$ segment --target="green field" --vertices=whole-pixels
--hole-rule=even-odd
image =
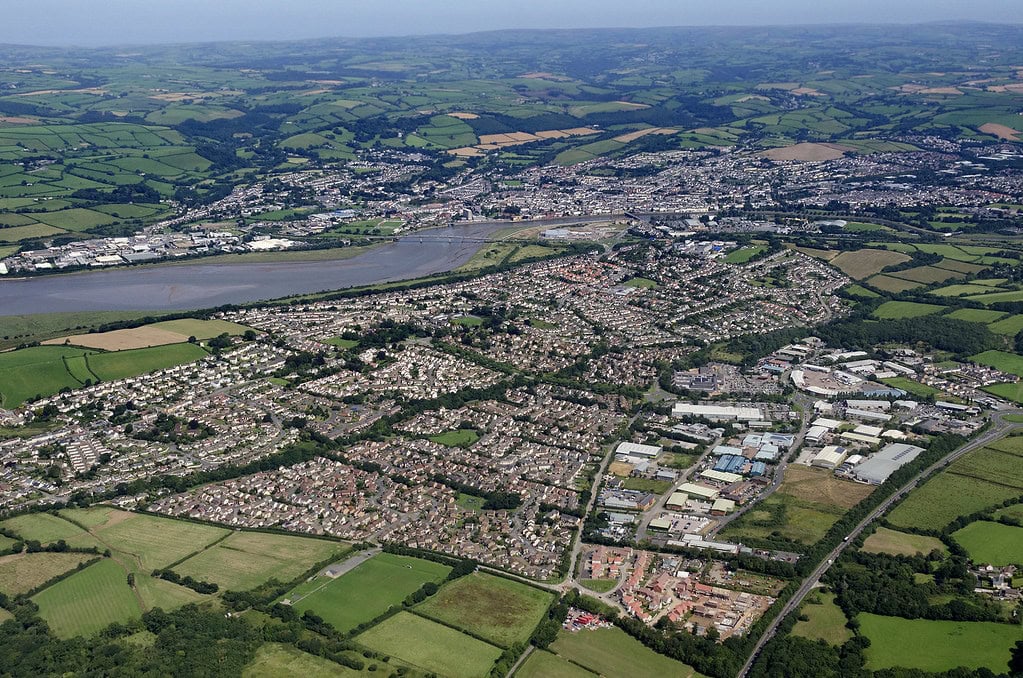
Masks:
[[[942,541],[934,537],[912,534],[898,531],[883,527],[879,528],[865,540],[862,550],[871,553],[883,553],[891,555],[899,555],[912,556],[918,553],[926,555],[936,550],[944,554],[948,549]]]
[[[183,521],[115,510],[100,507],[66,512],[70,518],[88,525],[82,518],[84,514],[87,520],[91,513],[97,522],[91,528],[98,538],[112,549],[129,555],[136,560],[143,573],[148,573],[154,569],[162,568],[199,550],[230,533],[227,529]],[[98,521],[105,515],[105,519]]]
[[[1004,312],[992,311],[980,309],[962,308],[946,315],[950,318],[969,322],[986,323],[994,323],[1002,318],[1006,315]]]
[[[25,593],[45,583],[54,577],[74,569],[81,563],[97,556],[89,554],[77,553],[23,553],[0,557],[0,592],[10,595]]]
[[[631,678],[635,676],[655,676],[667,678],[687,678],[700,675],[691,667],[654,652],[618,628],[575,631],[561,630],[557,639],[550,647],[557,655],[609,678]]]
[[[455,678],[476,678],[487,675],[493,665],[502,653],[500,649],[440,624],[407,612],[400,612],[356,637],[356,642],[376,652],[393,656],[421,670]]]
[[[1010,656],[1010,648],[1019,640],[1023,640],[1023,631],[1020,626],[987,622],[962,622],[927,620],[913,620],[862,613],[858,616],[861,626],[860,632],[871,640],[871,646],[865,650],[866,668],[873,670],[896,667],[915,668],[923,671],[940,672],[961,666],[971,669],[985,667],[997,673],[1004,673]]]
[[[417,607],[416,612],[472,633],[502,647],[508,647],[518,642],[526,642],[545,614],[553,598],[551,594],[532,587],[488,574],[475,573],[458,579],[442,588],[438,593]]]
[[[921,397],[925,397],[941,393],[940,390],[905,377],[892,377],[880,379],[884,384],[906,391],[907,393]]]
[[[932,314],[945,309],[944,306],[914,302],[900,301],[888,301],[879,306],[873,313],[874,317],[881,319],[895,319],[912,318]]]
[[[3,406],[10,409],[16,407],[29,398],[52,395],[64,388],[76,388],[83,385],[69,373],[63,360],[88,353],[84,349],[58,346],[38,346],[4,353],[0,353],[0,398]]]
[[[178,333],[186,337],[194,336],[199,340],[205,340],[213,338],[225,333],[232,336],[239,336],[252,328],[238,324],[218,319],[207,320],[195,319],[180,319],[176,320],[158,322],[148,326]]]
[[[1017,290],[1018,291],[1000,292],[996,292],[988,294],[976,295],[965,297],[972,301],[977,301],[984,304],[988,304],[1002,302],[1023,301],[1023,291]]]
[[[768,250],[767,246],[745,246],[732,251],[724,258],[724,262],[735,264],[741,264],[749,262],[752,258]]]
[[[364,674],[331,661],[302,651],[293,646],[279,643],[267,643],[259,647],[253,660],[242,672],[242,678],[278,678],[282,676],[300,676],[304,678],[325,678],[359,676]]]
[[[0,396],[4,407],[14,408],[30,398],[53,395],[65,388],[74,389],[84,385],[78,377],[90,373],[102,380],[107,381],[136,376],[160,369],[196,360],[208,354],[200,347],[192,344],[183,343],[166,346],[106,353],[64,346],[40,346],[0,353]]]
[[[981,390],[991,394],[1014,402],[1019,404],[1023,404],[1023,382],[1017,382],[1015,383],[1003,383],[982,387]]]
[[[1023,376],[1023,357],[1015,354],[1002,351],[990,350],[970,357],[970,360],[980,364],[987,365],[1001,371],[1019,376]]]
[[[3,521],[0,525],[15,532],[24,539],[34,539],[45,545],[50,544],[62,539],[71,547],[99,547],[101,543],[91,535],[77,526],[56,516],[45,513],[29,513]]]
[[[888,515],[888,521],[896,527],[940,530],[960,515],[967,515],[996,505],[1021,494],[1021,489],[955,473],[958,463],[977,453],[967,455],[914,491]]]
[[[310,609],[341,632],[346,632],[383,614],[390,607],[398,604],[426,582],[441,582],[452,568],[433,562],[385,553],[380,553],[337,579],[321,576],[299,585],[285,596],[300,614]]]
[[[721,536],[728,539],[756,538],[765,539],[779,537],[804,544],[812,544],[822,538],[827,531],[844,513],[845,509],[799,498],[784,493],[776,492],[760,503],[755,510],[751,510],[730,524],[722,531]]]
[[[236,532],[211,547],[175,566],[174,570],[183,576],[189,575],[197,579],[218,584],[222,589],[239,591],[252,589],[272,578],[285,582],[291,581],[314,565],[332,557],[340,558],[349,548],[345,545],[331,541],[304,537],[252,532]]]
[[[633,287],[650,289],[658,287],[656,281],[640,277],[634,277],[624,282],[623,285],[629,287]]]
[[[66,638],[78,635],[90,635],[115,622],[123,623],[139,617],[141,613],[137,600],[127,584],[125,572],[117,563],[110,559],[103,560],[45,589],[31,599],[39,606],[39,613],[58,637]]]
[[[998,566],[1023,564],[1023,528],[987,521],[976,521],[957,531],[952,534],[953,539],[965,548],[974,562],[980,564],[988,564]]]
[[[345,339],[339,336],[328,338],[323,340],[323,343],[345,349],[355,348],[360,343],[356,340]]]
[[[583,587],[599,593],[605,593],[615,588],[618,584],[618,580],[612,579],[576,579]]]
[[[999,321],[993,322],[989,325],[989,329],[994,333],[1007,336],[1014,336],[1023,330],[1023,315],[1014,315]]]
[[[449,447],[466,447],[470,446],[479,440],[479,435],[475,430],[469,429],[459,429],[449,431],[429,437],[430,441]]]
[[[840,645],[852,637],[852,631],[846,627],[847,618],[842,610],[835,602],[835,594],[818,591],[810,595],[821,600],[818,605],[807,601],[800,609],[800,616],[808,616],[808,621],[799,620],[792,629],[791,634],[813,640],[822,640],[833,645]]]
[[[533,652],[514,674],[515,678],[593,678],[596,674],[547,651],[542,650]]]
[[[879,294],[864,287],[858,284],[854,284],[844,288],[844,291],[849,294],[854,296],[866,298],[876,298],[880,296]]]
[[[186,343],[114,352],[90,354],[87,361],[91,371],[104,381],[110,381],[132,377],[195,361],[207,356],[207,352],[198,345]]]
[[[992,289],[976,284],[965,283],[963,284],[953,284],[931,291],[930,293],[938,296],[947,297],[953,297],[988,293]],[[961,309],[961,311],[969,311],[975,309]]]
[[[887,292],[898,293],[921,287],[921,284],[886,275],[876,275],[865,281],[870,285]]]

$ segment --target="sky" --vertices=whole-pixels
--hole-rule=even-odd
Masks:
[[[86,46],[239,40],[287,40],[334,36],[357,37],[471,32],[509,28],[559,28],[840,23],[904,23],[960,20],[1023,23],[1023,1],[1019,0],[27,0],[1,0],[4,6],[0,26],[0,43],[41,45]]]

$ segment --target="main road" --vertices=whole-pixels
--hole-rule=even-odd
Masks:
[[[750,656],[739,673],[739,678],[743,678],[748,675],[749,671],[767,642],[773,637],[784,618],[797,609],[805,597],[817,584],[828,569],[849,544],[870,524],[884,514],[899,501],[923,479],[970,452],[986,445],[1003,436],[1018,424],[1004,420],[1006,415],[1022,415],[1023,409],[997,411],[991,415],[991,428],[921,471],[861,520],[812,572],[767,628],[755,646]]]

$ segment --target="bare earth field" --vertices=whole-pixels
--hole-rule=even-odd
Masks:
[[[833,259],[831,263],[853,279],[861,280],[877,273],[887,266],[902,263],[911,259],[907,255],[886,250],[868,249],[843,252]]]
[[[850,151],[855,149],[837,144],[803,143],[799,143],[790,146],[773,149],[761,153],[761,155],[775,161],[794,161],[819,162],[841,158],[846,151]]]
[[[849,509],[873,492],[873,486],[838,479],[831,473],[793,464],[786,469],[783,483],[779,491],[802,500]]]
[[[146,326],[142,327],[107,332],[76,335],[49,340],[41,343],[48,345],[60,345],[67,344],[111,351],[116,351],[166,345],[187,341],[187,336],[160,328]]]
[[[994,123],[987,123],[979,127],[979,131],[984,133],[993,135],[1001,139],[1013,141],[1019,141],[1021,132],[1005,125]]]

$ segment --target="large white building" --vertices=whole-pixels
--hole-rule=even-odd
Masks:
[[[760,409],[756,407],[722,406],[714,405],[698,405],[687,403],[676,403],[673,409],[673,416],[678,417],[692,416],[705,418],[715,422],[722,421],[758,421],[763,419],[763,415]]]

